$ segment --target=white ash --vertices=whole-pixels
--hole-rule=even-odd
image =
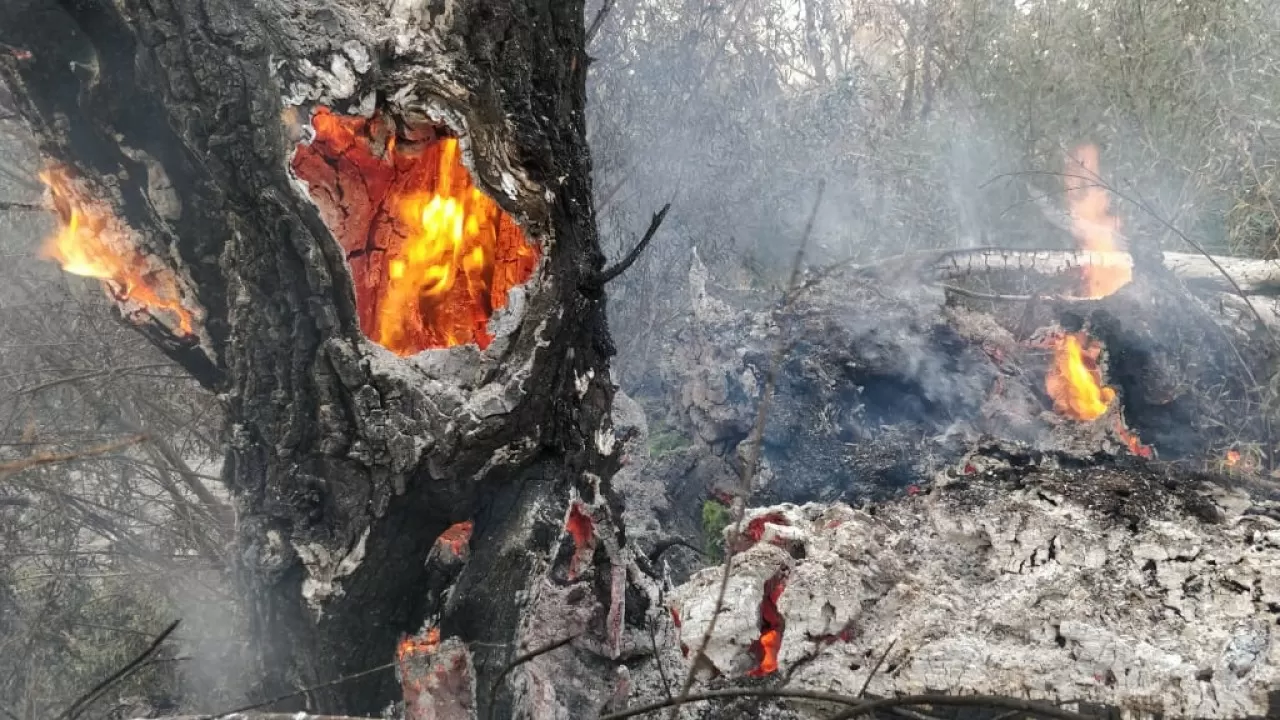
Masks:
[[[1071,699],[1111,705],[1134,717],[1152,715],[1229,718],[1266,715],[1270,691],[1280,680],[1280,645],[1274,631],[1280,584],[1280,523],[1260,514],[1244,514],[1251,504],[1241,493],[1212,489],[1201,494],[1224,518],[1218,523],[1196,520],[1157,500],[1150,520],[1136,529],[1102,513],[1079,492],[1056,493],[1029,482],[1025,487],[934,492],[863,511],[840,505],[779,506],[754,510],[747,519],[773,513],[786,519],[778,528],[766,525],[762,541],[736,556],[731,582],[708,656],[720,672],[739,677],[755,662],[748,645],[760,635],[760,605],[766,581],[785,569],[787,582],[777,604],[785,623],[779,659],[782,672],[794,671],[789,687],[856,693],[867,679],[867,668],[894,642],[884,670],[871,679],[868,691],[876,695],[938,691],[1010,695],[1059,701]],[[680,616],[679,638],[693,653],[714,607],[721,568],[706,568],[671,593],[669,604]]]

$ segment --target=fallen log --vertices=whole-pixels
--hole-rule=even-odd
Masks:
[[[908,256],[890,258],[852,270],[856,273],[883,275],[888,271],[896,272],[904,268],[915,268],[923,280],[934,282],[965,281],[999,273],[1013,272],[1038,275],[1041,279],[1070,274],[1086,268],[1121,268],[1132,271],[1135,263],[1128,252],[1048,249],[1018,249],[985,247],[959,250],[926,251]],[[1183,253],[1164,252],[1163,268],[1180,280],[1197,289],[1236,293],[1236,286],[1246,295],[1272,296],[1280,293],[1280,261]]]

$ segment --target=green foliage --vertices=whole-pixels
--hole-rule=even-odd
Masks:
[[[649,436],[649,450],[651,455],[657,457],[681,450],[692,446],[692,439],[678,429],[659,422],[655,422]]]
[[[702,528],[704,540],[704,551],[708,560],[713,563],[718,563],[723,559],[724,545],[724,530],[728,527],[730,520],[729,510],[722,504],[713,499],[709,499],[704,502],[702,510]]]

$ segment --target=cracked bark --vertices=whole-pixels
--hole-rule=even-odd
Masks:
[[[76,191],[110,205],[140,250],[178,274],[187,305],[199,309],[199,339],[183,339],[154,322],[139,329],[225,400],[229,418],[224,476],[238,507],[236,562],[259,642],[263,697],[361,671],[390,661],[399,637],[429,622],[469,649],[480,717],[529,716],[556,707],[574,717],[591,717],[612,689],[617,658],[647,600],[622,569],[629,564],[611,480],[620,450],[609,421],[613,401],[604,297],[586,282],[603,268],[590,199],[590,162],[585,143],[583,9],[580,2],[470,0],[306,3],[295,0],[122,0],[12,0],[0,6],[0,42],[23,51],[0,56],[0,73],[49,158],[74,169]],[[545,249],[537,275],[488,350],[462,347],[402,360],[371,344],[360,331],[351,279],[341,248],[287,168],[292,145],[282,118],[290,104],[364,115],[374,106],[399,118],[438,120],[461,136],[474,179]],[[373,713],[399,694],[387,672],[308,694],[308,708],[329,713]],[[425,559],[441,530],[466,519],[475,521],[470,560],[448,592],[431,591]],[[595,540],[590,565],[571,577],[566,571],[574,546],[563,525],[575,500],[593,517]],[[582,638],[511,673],[496,698],[486,691],[509,660],[558,632],[559,616]],[[578,683],[550,682],[571,667]]]

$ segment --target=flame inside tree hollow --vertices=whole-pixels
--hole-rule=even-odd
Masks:
[[[118,302],[136,304],[167,325],[176,321],[178,333],[183,336],[194,335],[194,315],[182,302],[177,279],[171,270],[154,266],[141,252],[133,248],[121,229],[113,227],[112,217],[107,210],[93,206],[73,193],[69,175],[62,168],[51,168],[38,175],[51,192],[54,207],[60,217],[61,225],[57,233],[47,239],[40,252],[43,258],[55,261],[68,273],[101,280],[108,295]]]
[[[361,328],[368,337],[403,357],[427,349],[474,343],[485,349],[492,340],[486,325],[493,313],[506,305],[508,290],[530,279],[539,258],[540,248],[529,243],[519,225],[497,203],[477,187],[462,162],[460,142],[437,127],[403,128],[378,114],[371,118],[341,116],[321,107],[312,115],[313,141],[298,146],[291,164],[296,176],[307,183],[311,198],[344,250],[352,273]]]

